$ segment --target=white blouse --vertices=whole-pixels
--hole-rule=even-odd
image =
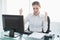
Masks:
[[[45,18],[44,15],[38,14],[40,15],[36,16],[33,14],[29,14],[24,20],[25,25],[28,21],[29,23],[29,27],[30,31],[38,32],[42,32],[42,28],[44,32],[46,32],[48,27],[48,25],[46,24],[48,24],[46,20],[45,22]]]

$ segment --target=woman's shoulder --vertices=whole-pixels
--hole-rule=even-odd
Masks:
[[[34,14],[32,13],[30,13],[26,16],[30,17]]]
[[[32,15],[32,13],[30,13],[25,17],[30,18]]]

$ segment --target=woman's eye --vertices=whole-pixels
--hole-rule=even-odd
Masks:
[[[37,7],[36,9],[38,9]]]
[[[35,9],[39,9],[37,8],[32,8]]]
[[[33,9],[35,9],[34,7]]]

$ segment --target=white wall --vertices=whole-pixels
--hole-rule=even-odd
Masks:
[[[2,32],[3,32],[2,20],[2,9],[3,11],[2,6],[2,0],[0,0],[0,39],[3,34]]]
[[[2,25],[2,24],[1,20],[2,22],[1,18],[2,19],[1,17],[2,13],[2,0],[0,0],[0,30]]]
[[[19,15],[19,9],[22,8],[23,10],[23,14],[24,16],[28,15],[29,11],[29,0],[7,0],[7,8],[6,6],[7,11],[6,14],[8,14],[12,15],[10,14],[15,15]]]

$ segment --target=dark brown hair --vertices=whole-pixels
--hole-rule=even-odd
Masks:
[[[34,1],[32,4],[32,7],[34,5],[38,5],[40,8],[40,3],[38,1]]]

